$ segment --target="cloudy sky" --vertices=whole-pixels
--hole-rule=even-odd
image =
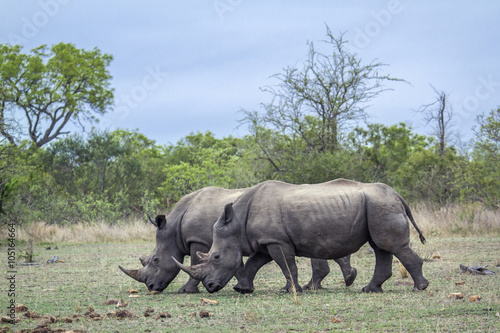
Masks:
[[[322,41],[325,37],[325,23],[335,34],[344,32],[350,48],[366,63],[376,60],[388,64],[385,74],[404,79],[412,84],[396,84],[373,101],[367,110],[371,121],[391,125],[405,120],[419,133],[429,133],[431,129],[424,126],[423,116],[413,111],[423,104],[431,103],[436,96],[429,84],[449,94],[455,115],[455,128],[464,136],[468,137],[477,114],[488,112],[500,104],[500,2],[496,0],[486,1],[406,1],[402,0],[316,1],[279,0],[273,1],[229,0],[185,1],[102,1],[55,0],[21,1],[0,0],[0,43],[21,44],[26,52],[39,45],[72,42],[79,48],[91,49],[95,47],[114,56],[110,71],[113,76],[112,84],[115,89],[115,110],[102,117],[99,127],[137,129],[160,144],[173,143],[192,132],[210,130],[220,138],[229,135],[241,136],[247,132],[244,127],[237,128],[240,109],[255,110],[270,97],[258,89],[276,83],[269,77],[290,65],[300,65],[307,53],[306,41]]]

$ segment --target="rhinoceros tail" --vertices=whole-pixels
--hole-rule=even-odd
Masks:
[[[413,217],[410,209],[408,205],[404,199],[398,194],[398,196],[405,209],[405,212],[408,217],[415,228],[419,234],[419,238],[423,245],[424,243],[425,245],[426,240],[421,231],[418,227]]]

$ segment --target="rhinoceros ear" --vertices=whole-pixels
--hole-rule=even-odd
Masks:
[[[166,224],[167,223],[165,215],[158,215],[155,220],[157,228],[160,229],[162,229]]]
[[[232,206],[233,206],[233,203],[229,203],[228,205],[227,203],[224,209],[224,224],[226,224],[232,220],[233,219],[234,213]]]
[[[156,227],[157,227],[157,223],[156,222],[154,218],[153,220],[149,214],[147,214],[148,219],[150,222],[151,223]]]

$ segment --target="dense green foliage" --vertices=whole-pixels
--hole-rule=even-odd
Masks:
[[[218,139],[210,132],[189,134],[174,145],[161,146],[137,131],[117,130],[112,132],[94,130],[85,136],[78,134],[61,136],[63,127],[69,119],[85,121],[105,112],[112,101],[113,91],[109,86],[110,75],[106,69],[112,58],[96,49],[89,51],[76,49],[72,44],[57,43],[49,51],[44,45],[33,50],[31,55],[22,54],[20,47],[0,45],[0,212],[3,221],[25,222],[72,223],[82,221],[105,221],[111,223],[131,217],[153,215],[168,210],[183,196],[204,187],[215,186],[230,188],[248,187],[265,180],[276,179],[298,184],[323,182],[341,177],[366,182],[382,182],[392,186],[411,202],[427,202],[437,205],[444,205],[454,202],[479,202],[491,209],[499,209],[500,202],[500,108],[477,118],[476,135],[469,149],[457,149],[445,141],[452,114],[446,103],[446,93],[439,92],[437,102],[424,106],[427,122],[438,120],[437,139],[417,134],[404,123],[388,126],[380,124],[366,124],[367,113],[365,105],[387,89],[382,85],[388,81],[403,81],[380,73],[385,64],[373,62],[365,64],[354,54],[344,49],[347,41],[333,36],[327,26],[327,40],[324,45],[332,50],[321,54],[311,41],[304,66],[289,67],[273,77],[279,81],[276,86],[262,89],[272,95],[272,102],[262,104],[263,112],[243,110],[242,122],[248,126],[249,134],[241,138],[229,137]],[[28,123],[27,141],[17,139],[22,128],[6,115],[14,112],[24,113]]]
[[[63,129],[69,121],[83,121],[94,120],[96,114],[101,115],[105,113],[113,102],[113,90],[110,86],[111,76],[108,69],[113,56],[106,54],[102,54],[100,50],[96,48],[90,51],[78,49],[71,43],[61,43],[54,45],[49,49],[44,45],[31,50],[31,54],[21,53],[21,47],[17,45],[12,46],[0,44],[0,132],[10,143],[17,144],[19,140],[15,137],[21,134],[13,124],[23,118],[27,125],[28,133],[24,133],[39,147],[44,145],[63,134],[68,134]]]
[[[498,121],[500,113],[498,109],[478,119],[479,127],[474,145],[467,155],[458,153],[453,147],[448,147],[444,156],[439,156],[439,147],[432,139],[415,133],[404,124],[389,126],[371,124],[364,128],[356,128],[347,135],[340,149],[323,152],[309,149],[300,139],[265,130],[257,136],[249,135],[242,138],[227,137],[218,140],[211,132],[190,134],[174,145],[160,146],[140,133],[123,130],[109,131],[93,131],[86,137],[76,134],[59,139],[46,147],[37,148],[27,142],[14,148],[5,143],[1,147],[11,149],[9,163],[16,166],[2,170],[3,175],[10,180],[7,187],[9,194],[4,196],[4,217],[18,222],[43,221],[51,223],[72,223],[80,221],[106,221],[112,223],[130,216],[134,217],[164,212],[183,196],[203,187],[216,186],[231,188],[246,187],[268,179],[278,179],[294,183],[317,183],[341,177],[367,182],[383,182],[392,186],[411,202],[424,201],[439,205],[455,202],[480,202],[493,209],[498,209],[500,184],[499,161]],[[274,143],[262,150],[263,140]]]

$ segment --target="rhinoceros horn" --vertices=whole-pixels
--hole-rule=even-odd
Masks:
[[[147,256],[149,255],[140,255],[139,257],[140,263],[141,261],[142,266],[146,266],[148,263],[151,257],[151,255]]]
[[[203,279],[200,274],[198,269],[196,268],[201,265],[192,266],[188,266],[184,265],[178,261],[173,257],[172,258],[173,260],[176,265],[182,270],[188,274],[193,278],[198,280],[202,280]]]
[[[145,283],[141,273],[141,269],[137,270],[128,270],[119,265],[118,265],[119,267],[125,274],[139,282]]]
[[[196,254],[200,262],[204,262],[208,260],[208,253],[204,253],[199,251],[196,251]]]

